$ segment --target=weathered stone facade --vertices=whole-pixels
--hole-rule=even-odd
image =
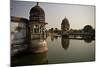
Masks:
[[[30,31],[31,39],[40,38],[42,37],[43,39],[44,37],[41,36],[43,35],[47,32],[46,31],[45,25],[47,24],[45,21],[45,15],[44,11],[38,4],[38,2],[36,6],[35,4],[35,6],[31,8],[30,13],[29,19],[30,17],[29,22],[29,27]],[[35,36],[34,37],[34,35],[35,35]]]
[[[31,8],[30,13],[30,17],[29,15],[30,20],[29,18],[29,24],[30,38],[30,46],[31,52],[40,53],[44,52],[48,50],[47,44],[45,40],[46,38],[46,30],[45,26],[47,23],[45,21],[45,13],[43,9],[38,5],[38,2],[36,6],[35,4],[35,6]]]
[[[47,23],[45,21],[45,13],[43,9],[38,5],[38,2],[37,5],[36,5],[30,9],[30,13],[29,20],[24,18],[16,17],[12,16],[11,19],[11,44],[15,44],[13,43],[17,44],[26,43],[27,42],[28,47],[31,52],[36,53],[42,53],[48,51],[48,49],[47,44],[45,40],[47,36],[47,34],[46,36],[47,31],[45,27],[45,26]]]
[[[25,41],[27,38],[27,26],[28,20],[24,18],[17,17],[11,16],[11,44],[19,44],[25,42]]]

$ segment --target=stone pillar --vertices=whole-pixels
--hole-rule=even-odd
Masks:
[[[38,33],[40,33],[40,25],[38,25]]]

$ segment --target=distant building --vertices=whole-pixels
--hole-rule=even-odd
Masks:
[[[69,31],[70,25],[68,19],[66,17],[62,20],[61,27],[62,32],[66,32]]]

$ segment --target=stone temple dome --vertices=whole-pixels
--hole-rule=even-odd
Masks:
[[[65,17],[62,21],[61,25],[61,29],[67,31],[65,30],[69,30],[70,26],[68,19]]]
[[[30,13],[30,18],[29,16],[30,20],[31,21],[36,21],[41,22],[45,22],[45,14],[44,10],[40,7],[38,1],[37,4],[33,7],[31,8]]]

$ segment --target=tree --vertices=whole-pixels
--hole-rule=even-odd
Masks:
[[[93,29],[91,25],[88,25],[84,26],[84,30],[83,28],[84,33],[90,33],[94,30]]]

